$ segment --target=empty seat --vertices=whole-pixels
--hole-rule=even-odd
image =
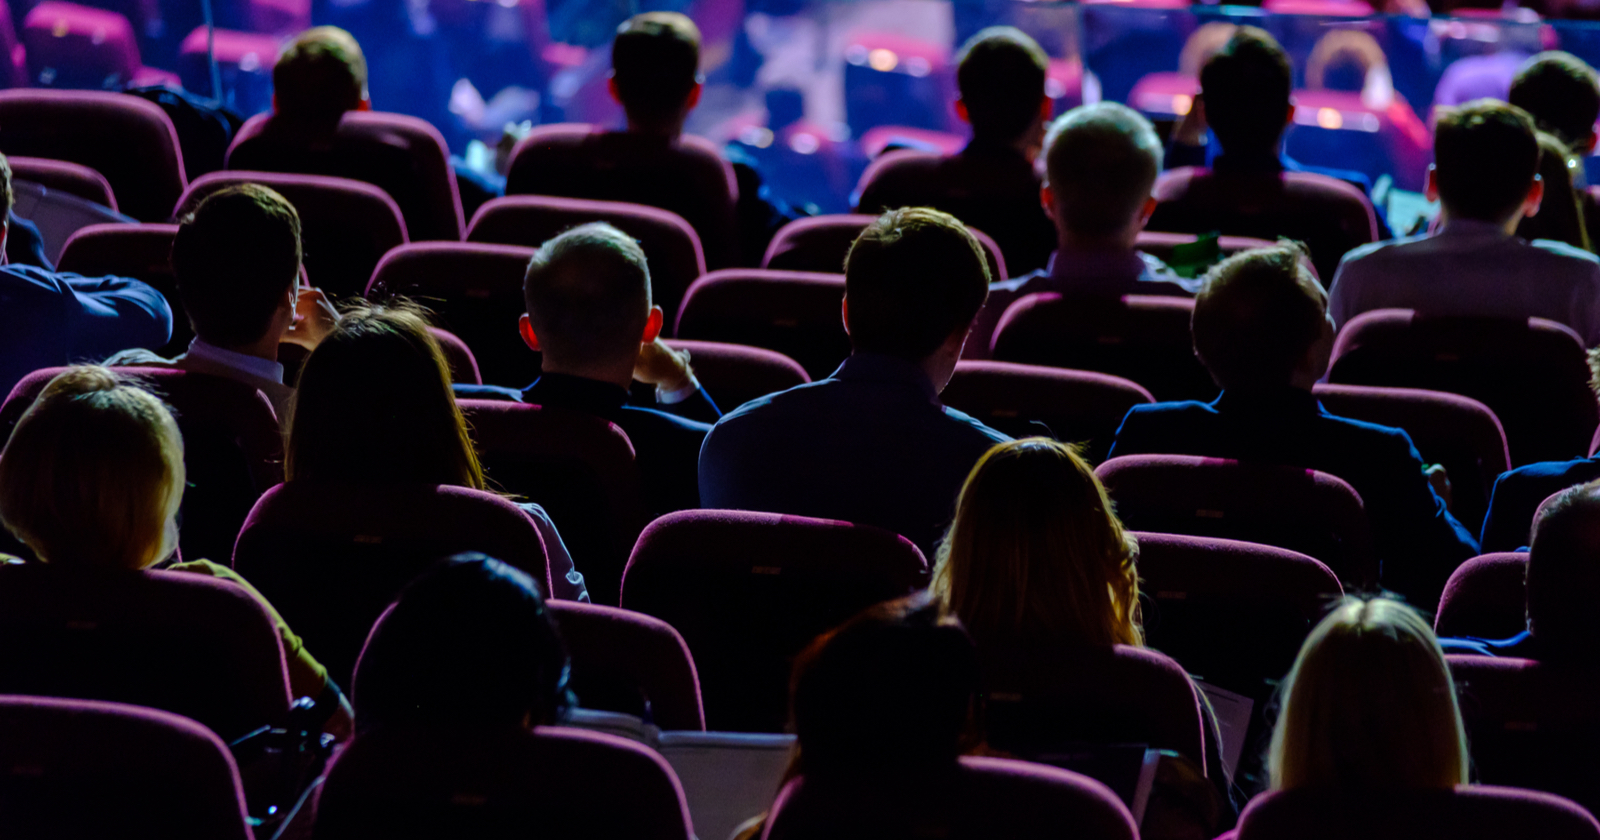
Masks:
[[[7,805],[0,812],[0,834],[10,837],[48,837],[60,840],[91,840],[148,830],[170,840],[251,840],[240,774],[226,745],[206,727],[174,714],[127,705],[34,697],[0,696],[0,797]]]
[[[1372,552],[1369,524],[1359,495],[1346,483],[1331,475],[1300,468],[1191,456],[1135,455],[1111,458],[1095,470],[1109,492],[1125,525],[1136,530],[1246,540],[1303,552],[1328,565],[1346,585],[1359,586],[1377,583],[1378,565]]]
[[[1029,294],[1012,304],[999,321],[992,340],[991,355],[996,360],[1094,371],[1129,379],[1150,391],[1158,400],[1213,399],[1219,390],[1194,354],[1190,328],[1194,301],[1181,297],[1129,295],[1118,299],[1086,299],[1051,293]]]
[[[687,288],[706,271],[706,261],[698,235],[684,218],[658,208],[620,202],[586,200],[527,195],[510,195],[484,203],[471,220],[466,237],[467,241],[536,247],[568,229],[590,222],[607,222],[638,241],[647,258],[652,282],[653,302],[663,308],[667,323],[673,323]]]
[[[1125,415],[1135,405],[1155,402],[1150,393],[1135,382],[1104,374],[1004,362],[961,361],[941,397],[942,401],[1013,437],[1046,436],[1062,441],[1086,443],[1085,455],[1095,464],[1104,458]]]
[[[519,388],[531,383],[540,374],[539,356],[527,347],[518,333],[518,320],[526,311],[523,282],[534,249],[529,247],[468,243],[425,242],[405,245],[389,251],[378,264],[366,289],[366,298],[377,300],[398,294],[416,299],[434,312],[440,325],[462,339],[472,349],[479,362],[485,382]]]
[[[124,374],[135,377],[172,407],[183,437],[186,487],[180,511],[180,549],[190,560],[209,559],[224,563],[231,554],[233,542],[257,498],[282,479],[282,441],[276,416],[266,396],[251,386],[226,378],[178,370],[134,367],[117,369]],[[21,380],[0,408],[0,435],[6,436],[52,378],[65,368],[38,370]]]
[[[228,187],[252,182],[276,190],[296,208],[302,225],[302,239],[306,271],[312,283],[333,295],[361,295],[384,253],[408,241],[406,225],[395,202],[381,190],[363,182],[330,177],[246,171],[224,171],[201,176],[190,185],[171,213],[178,218],[194,211],[206,197]]]
[[[583,413],[511,402],[467,399],[459,403],[472,428],[488,478],[499,488],[542,506],[556,525],[594,602],[615,606],[630,551],[649,518],[632,445],[620,428],[604,420]]]
[[[907,826],[917,826],[931,836],[959,838],[1057,838],[1077,840],[1133,840],[1138,834],[1132,815],[1106,786],[1079,774],[1045,765],[999,758],[962,757],[957,765],[943,771],[882,775],[869,779],[813,780],[801,777],[787,783],[772,808],[763,840],[781,840],[823,837],[856,838],[905,836]]]
[[[787,224],[773,237],[763,258],[761,267],[774,270],[837,273],[844,271],[845,259],[851,246],[860,233],[879,217],[865,214],[836,214],[801,218]],[[968,228],[984,248],[993,281],[1008,279],[1006,264],[999,246],[986,234],[973,228]]]
[[[1409,310],[1379,310],[1363,313],[1344,325],[1336,341],[1328,380],[1335,383],[1417,388],[1455,393],[1476,399],[1492,410],[1504,429],[1513,466],[1548,460],[1564,460],[1585,455],[1600,418],[1581,339],[1566,326],[1542,319],[1424,318]]]
[[[474,354],[464,341],[448,331],[430,326],[429,330],[439,344],[449,367],[453,383],[480,385],[484,383]]]
[[[650,616],[613,607],[565,601],[551,600],[546,603],[572,662],[571,686],[584,708],[609,710],[637,715],[664,730],[704,730],[705,723],[696,670],[685,641],[669,624]]]
[[[1600,677],[1587,662],[1541,662],[1527,659],[1461,655],[1446,656],[1472,748],[1474,775],[1484,783],[1529,788],[1569,797],[1590,810],[1600,807],[1600,775],[1591,758],[1600,743],[1600,715],[1593,700],[1600,689]],[[1526,830],[1521,836],[1546,836]]]
[[[275,125],[276,118],[264,113],[250,119],[237,133],[228,151],[227,164],[230,169],[284,172],[341,177],[370,183],[389,194],[401,209],[409,235],[413,241],[460,241],[465,229],[462,205],[447,146],[439,130],[425,120],[402,114],[379,112],[346,112],[331,137],[302,137],[287,124]]]
[[[1343,591],[1337,577],[1322,563],[1302,553],[1255,543],[1205,537],[1139,532],[1139,569],[1147,644],[1173,657],[1207,681],[1253,698],[1260,708],[1273,695],[1277,684],[1288,672],[1307,634]]]
[[[616,736],[559,727],[540,727],[530,731],[433,733],[384,728],[358,737],[333,762],[319,795],[314,835],[317,840],[365,840],[372,837],[489,840],[535,833],[539,836],[574,838],[650,838],[654,840],[693,840],[694,834],[682,787],[666,760],[649,748]]]
[[[1452,484],[1451,513],[1473,533],[1480,531],[1495,479],[1511,467],[1504,431],[1497,417],[1484,404],[1462,395],[1416,389],[1324,384],[1316,385],[1312,391],[1327,411],[1340,416],[1403,429],[1408,433],[1425,462],[1444,465]]]
[[[1538,837],[1553,840],[1590,840],[1600,836],[1600,826],[1584,809],[1561,797],[1524,790],[1483,786],[1461,786],[1452,791],[1428,791],[1337,795],[1308,790],[1266,793],[1251,801],[1240,817],[1237,840],[1314,840],[1359,837],[1375,840],[1409,840],[1420,837],[1451,838],[1455,840],[1495,840],[1508,837]]]
[[[1506,639],[1526,631],[1526,575],[1528,555],[1525,551],[1487,554],[1467,560],[1453,572],[1445,586],[1434,622],[1435,634],[1441,637],[1472,637],[1488,639]]]
[[[176,131],[164,111],[155,104],[133,96],[99,91],[64,91],[31,89],[0,91],[0,151],[5,154],[60,159],[84,165],[102,174],[113,188],[120,211],[144,222],[166,222],[187,184]]]
[[[1032,759],[1068,751],[1075,745],[1143,744],[1152,749],[1172,750],[1194,762],[1197,768],[1208,767],[1200,697],[1181,665],[1157,651],[1123,645],[1105,648],[1050,645],[1007,647],[983,644],[980,648],[985,700],[984,718],[987,743],[1006,753]]]
[[[778,351],[799,363],[813,380],[827,377],[850,355],[851,346],[842,322],[841,307],[845,286],[843,275],[756,269],[731,269],[707,274],[688,289],[674,332],[680,338],[743,344]]]
[[[737,246],[737,225],[734,208],[738,198],[738,187],[732,165],[723,160],[715,143],[690,135],[681,135],[675,143],[664,143],[653,137],[610,131],[589,124],[571,123],[535,127],[511,152],[506,181],[506,196],[531,195],[632,203],[662,209],[692,226],[705,248],[705,262],[718,269],[732,265]]]
[[[171,340],[156,351],[159,356],[170,357],[186,351],[194,335],[181,303],[171,262],[171,250],[178,226],[170,224],[100,224],[81,228],[65,243],[57,263],[58,270],[90,277],[113,275],[138,279],[147,283],[162,293],[174,314]]]
[[[675,349],[690,352],[693,371],[707,392],[723,411],[730,411],[748,401],[810,382],[811,378],[796,361],[776,351],[736,344],[682,339],[670,339],[665,342]]]
[[[117,204],[110,184],[100,173],[85,165],[59,160],[21,156],[8,156],[7,161],[14,180],[31,182],[52,190],[63,192],[117,211]]]
[[[47,0],[32,7],[22,22],[21,41],[25,48],[31,83],[41,87],[52,87],[119,90],[125,87],[151,85],[178,81],[174,74],[143,65],[133,24],[127,17],[115,11],[54,0]]]
[[[0,625],[8,642],[0,652],[0,693],[40,695],[131,703],[156,708],[195,719],[226,739],[236,739],[263,725],[280,723],[289,710],[290,692],[279,634],[268,611],[241,587],[200,574],[162,571],[83,573],[36,563],[0,566]]]
[[[273,605],[340,685],[349,686],[354,665],[372,624],[405,585],[439,559],[459,552],[479,551],[528,572],[549,591],[548,562],[538,528],[526,512],[495,494],[455,486],[402,484],[387,485],[325,484],[298,481],[276,486],[260,499],[240,532],[233,556],[234,569],[252,583]]]
[[[708,728],[725,731],[782,731],[786,721],[791,658],[818,636],[867,607],[926,586],[928,567],[919,550],[906,539],[877,528],[802,517],[735,511],[684,511],[659,518],[639,536],[623,582],[622,607],[660,617],[680,632],[690,648],[701,680]]]

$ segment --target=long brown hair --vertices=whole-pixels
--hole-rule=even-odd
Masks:
[[[454,398],[448,365],[420,306],[404,302],[366,305],[346,312],[333,332],[318,345],[304,364],[286,425],[286,479],[425,482],[485,489],[485,480],[468,426]]]
[[[1117,519],[1105,489],[1075,447],[1044,438],[1029,438],[995,446],[975,465],[961,492],[954,521],[939,551],[932,590],[977,640],[1050,641],[1090,645],[1143,644],[1138,605],[1137,543]]]

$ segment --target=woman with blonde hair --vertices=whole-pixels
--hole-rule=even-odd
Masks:
[[[489,489],[468,425],[454,397],[448,364],[422,308],[402,300],[383,304],[366,304],[344,313],[336,327],[305,360],[286,424],[285,480],[337,481],[371,483],[413,482]],[[551,519],[539,505],[521,504],[539,529],[549,559],[555,598],[589,601],[586,587]]]
[[[149,569],[170,561],[177,547],[177,516],[185,486],[184,444],[173,414],[160,399],[105,367],[74,367],[53,378],[16,425],[0,457],[0,521],[45,564],[86,573]],[[268,610],[280,631],[293,695],[317,697],[331,711],[349,708],[326,672],[266,600],[232,569],[203,559],[163,566],[166,570],[210,575],[242,587]]]
[[[1086,646],[1143,645],[1138,602],[1137,543],[1118,521],[1104,487],[1075,447],[1045,438],[1030,438],[997,445],[978,461],[959,495],[955,518],[939,551],[932,590],[980,643],[1049,642]]]
[[[1394,790],[1451,789],[1468,781],[1469,758],[1462,720],[1444,654],[1428,623],[1412,608],[1395,600],[1346,598],[1309,634],[1285,683],[1283,707],[1273,734],[1269,758],[1270,787],[1274,790],[1314,789],[1337,792]]]

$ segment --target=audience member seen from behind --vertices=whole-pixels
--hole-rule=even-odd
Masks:
[[[928,557],[949,523],[960,488],[970,470],[992,445],[1010,438],[939,402],[938,396],[950,380],[972,324],[986,297],[989,274],[981,247],[958,219],[937,211],[915,208],[893,211],[880,217],[858,237],[847,256],[843,318],[854,353],[828,378],[749,402],[721,419],[706,438],[699,465],[701,501],[705,507],[763,511],[841,520],[881,527],[910,538]]]
[[[1479,100],[1439,114],[1435,135],[1435,166],[1429,170],[1427,196],[1441,203],[1438,233],[1367,245],[1347,255],[1331,286],[1330,313],[1339,327],[1364,311],[1387,308],[1414,309],[1422,315],[1513,318],[1542,317],[1568,325],[1590,345],[1600,343],[1600,258],[1563,243],[1545,240],[1529,243],[1514,234],[1521,220],[1538,212],[1547,187],[1538,177],[1540,150],[1532,119],[1518,107],[1490,100]]]
[[[287,423],[285,473],[287,480],[382,485],[405,483],[460,486],[484,491],[488,487],[469,429],[451,390],[448,366],[421,310],[410,305],[371,305],[348,312],[304,364]],[[557,598],[588,601],[586,587],[549,516],[536,504],[526,503],[519,506],[530,515],[543,538]]]
[[[1537,135],[1540,152],[1539,177],[1544,189],[1538,214],[1521,218],[1515,232],[1516,236],[1527,241],[1550,240],[1562,243],[1583,251],[1593,252],[1582,197],[1585,193],[1575,187],[1574,180],[1581,172],[1582,160],[1570,153],[1567,146],[1556,136],[1540,130]]]
[[[1518,467],[1500,475],[1496,480],[1482,531],[1482,550],[1487,553],[1524,550],[1530,543],[1531,528],[1540,505],[1548,498],[1566,488],[1600,479],[1600,455],[1564,461],[1539,462]],[[1591,370],[1591,387],[1600,390],[1600,351],[1590,350],[1588,359]]]
[[[1558,661],[1592,662],[1600,640],[1592,615],[1592,595],[1600,585],[1600,565],[1594,561],[1600,554],[1600,480],[1565,489],[1542,506],[1533,525],[1526,577],[1526,630],[1509,638],[1497,640],[1472,637],[1441,640],[1447,652]]]
[[[212,576],[243,588],[270,612],[281,636],[293,695],[314,697],[330,711],[340,709],[343,699],[338,688],[267,601],[230,567],[202,559],[172,564],[178,541],[177,515],[186,485],[182,438],[170,410],[158,398],[104,367],[75,367],[55,377],[18,422],[0,458],[0,521],[45,564],[85,576],[154,568]]]
[[[530,349],[542,353],[542,375],[522,391],[490,386],[456,385],[460,396],[511,399],[533,404],[588,413],[619,425],[635,446],[638,463],[656,514],[699,507],[697,461],[704,438],[721,413],[694,376],[688,353],[671,349],[660,339],[664,316],[660,307],[653,305],[651,280],[645,254],[635,241],[608,224],[594,223],[574,228],[544,243],[531,259],[524,282],[526,311],[518,328]],[[630,387],[635,381],[655,386],[656,398],[651,406],[630,405]]]
[[[1335,416],[1323,408],[1311,391],[1329,364],[1335,334],[1322,288],[1301,263],[1302,252],[1291,244],[1236,254],[1212,269],[1197,300],[1192,326],[1195,352],[1223,392],[1213,402],[1175,402],[1135,406],[1125,418],[1108,456],[1139,454],[1185,454],[1296,466],[1326,472],[1349,483],[1363,499],[1379,559],[1384,561],[1384,584],[1418,603],[1436,603],[1442,586],[1457,565],[1476,554],[1476,541],[1455,519],[1429,481],[1443,479],[1442,469],[1426,467],[1408,435],[1402,430]]]
[[[19,381],[34,370],[86,360],[98,360],[129,347],[158,348],[171,339],[173,313],[163,294],[139,280],[111,276],[91,278],[13,263],[0,266],[0,333],[5,336],[6,349],[0,353],[0,393],[8,394]],[[12,233],[9,214],[14,202],[11,170],[4,156],[0,156],[0,219],[0,251]]]
[[[1148,120],[1123,104],[1104,102],[1073,109],[1051,125],[1045,144],[1046,179],[1038,198],[1055,226],[1056,248],[1044,270],[991,283],[989,297],[972,332],[967,358],[982,358],[988,353],[995,329],[1008,306],[1026,294],[1052,292],[1075,297],[1116,299],[1128,294],[1190,295],[1199,289],[1199,281],[1180,277],[1158,258],[1137,250],[1137,239],[1157,204],[1151,193],[1162,164],[1161,142]]]
[[[611,94],[627,113],[626,131],[578,128],[555,137],[545,131],[518,146],[507,177],[506,194],[529,194],[630,202],[666,209],[684,218],[699,235],[710,268],[726,267],[735,256],[736,238],[734,208],[737,190],[713,144],[683,134],[685,121],[700,100],[702,87],[699,75],[701,36],[692,19],[674,12],[649,12],[632,17],[620,28],[612,46]]]
[[[536,582],[524,572],[482,554],[463,554],[445,559],[410,583],[375,626],[355,670],[353,695],[357,698],[356,737],[332,766],[321,791],[314,838],[506,837],[509,824],[547,823],[564,817],[521,813],[517,803],[527,800],[526,779],[517,775],[528,753],[538,754],[530,729],[554,723],[573,700],[567,689],[568,658]],[[436,801],[433,796],[444,782],[472,787],[478,801]]]
[[[1292,100],[1293,70],[1286,52],[1262,29],[1239,26],[1222,49],[1207,60],[1200,73],[1201,90],[1180,134],[1201,137],[1207,125],[1222,149],[1206,169],[1174,169],[1157,188],[1159,203],[1149,219],[1151,229],[1201,234],[1210,232],[1275,239],[1281,236],[1305,242],[1320,275],[1329,278],[1347,251],[1379,237],[1376,215],[1362,188],[1345,182],[1365,179],[1357,173],[1312,169],[1287,158],[1282,152],[1283,134],[1295,116]],[[1204,166],[1204,148],[1177,142],[1169,152],[1167,166]]]
[[[322,291],[298,286],[301,262],[300,221],[294,207],[275,190],[247,183],[212,193],[181,222],[172,247],[172,262],[182,306],[196,335],[187,352],[173,359],[163,359],[145,350],[117,353],[106,364],[166,367],[230,378],[260,389],[271,401],[282,421],[293,389],[284,382],[284,366],[278,361],[279,345],[288,342],[311,350],[335,326],[339,316]]]
[[[1283,704],[1272,738],[1269,760],[1271,788],[1277,791],[1312,791],[1360,796],[1385,792],[1450,790],[1468,781],[1469,756],[1455,689],[1439,644],[1425,620],[1412,608],[1395,600],[1346,598],[1311,631],[1283,687]]]
[[[966,42],[957,59],[958,115],[972,127],[973,139],[957,154],[942,157],[916,152],[899,153],[875,163],[876,175],[863,186],[856,212],[876,214],[900,207],[925,206],[947,212],[995,238],[1013,275],[1044,268],[1056,233],[1039,202],[1040,179],[1034,168],[1054,105],[1046,92],[1048,57],[1033,39],[1015,27],[999,26],[983,29]]]
[[[1561,51],[1544,51],[1526,60],[1517,71],[1510,88],[1508,101],[1528,112],[1542,131],[1555,136],[1565,147],[1568,156],[1579,161],[1593,153],[1596,144],[1595,123],[1600,117],[1600,79],[1593,68],[1575,56]],[[1600,235],[1600,205],[1587,189],[1583,168],[1570,169],[1572,183],[1591,245]],[[1539,170],[1546,183],[1546,199],[1536,220],[1549,211],[1548,204],[1555,196],[1547,164]],[[1529,239],[1536,238],[1519,226],[1519,234]],[[1576,242],[1562,237],[1547,237],[1565,241],[1578,247]]]

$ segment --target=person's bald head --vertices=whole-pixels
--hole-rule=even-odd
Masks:
[[[1528,627],[1542,644],[1563,645],[1575,643],[1586,645],[1600,632],[1590,615],[1594,593],[1600,586],[1600,480],[1567,489],[1542,505],[1534,525],[1527,571],[1527,610]]]
[[[530,324],[548,361],[566,366],[636,358],[652,309],[650,277],[645,254],[636,241],[607,223],[592,223],[573,228],[542,244],[531,260],[525,276],[524,295]]]
[[[1305,265],[1305,252],[1298,244],[1285,242],[1271,247],[1254,249],[1236,254],[1213,267],[1195,301],[1192,330],[1195,352],[1222,389],[1280,387],[1292,384],[1297,374],[1318,366],[1311,358],[1312,349],[1331,350],[1333,327],[1327,316],[1327,296]],[[1326,370],[1312,370],[1312,378],[1320,377]]]

